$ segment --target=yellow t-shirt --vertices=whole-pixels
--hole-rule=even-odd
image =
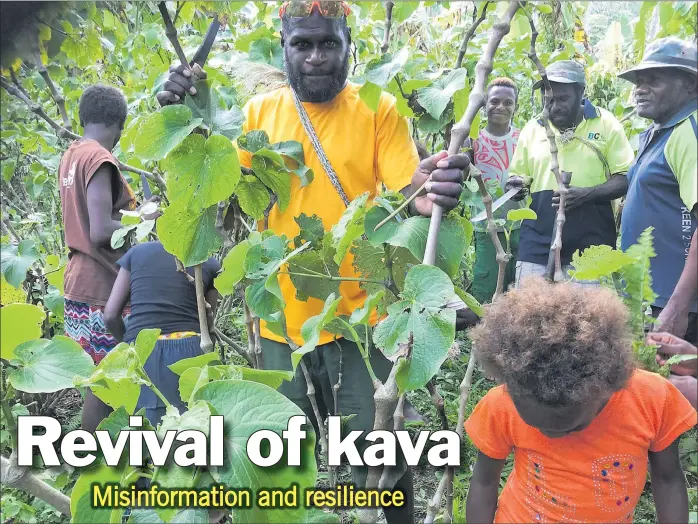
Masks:
[[[377,112],[373,112],[359,97],[360,86],[350,83],[329,103],[303,103],[328,158],[350,201],[367,191],[374,197],[381,182],[390,190],[400,190],[409,185],[419,161],[416,148],[411,138],[406,119],[398,113],[395,98],[386,93],[382,93]],[[243,131],[264,130],[268,135],[271,143],[294,140],[302,144],[306,165],[314,171],[314,180],[305,187],[301,187],[299,178],[292,175],[290,204],[283,213],[276,205],[270,213],[268,227],[279,235],[285,234],[289,238],[295,237],[300,229],[293,219],[303,213],[309,216],[318,215],[327,231],[339,221],[345,206],[326,174],[305,132],[294,104],[290,88],[285,87],[250,99],[244,110],[246,119]],[[288,275],[279,275],[279,282],[286,305],[285,311],[288,333],[295,343],[303,344],[300,328],[306,320],[322,311],[323,302],[311,297],[306,302],[295,299],[295,289]],[[365,294],[356,282],[342,282],[339,289],[343,298],[337,314],[349,314],[363,305]],[[352,266],[353,257],[349,252],[340,267],[340,276],[357,277]],[[251,167],[251,156],[247,151],[239,150],[241,166]],[[268,330],[262,321],[262,337],[281,342],[285,341]],[[334,335],[324,332],[318,343],[323,344],[333,340]]]

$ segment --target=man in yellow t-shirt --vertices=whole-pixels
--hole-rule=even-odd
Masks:
[[[297,94],[349,201],[366,192],[375,195],[380,182],[390,189],[412,194],[431,175],[428,192],[413,201],[410,212],[430,217],[434,202],[449,210],[456,206],[462,188],[463,172],[470,164],[466,155],[447,156],[444,151],[420,162],[405,119],[397,111],[395,98],[382,92],[377,111],[373,112],[359,97],[359,86],[348,82],[351,33],[346,22],[347,6],[342,2],[294,2],[282,6],[282,43],[289,86],[253,98],[245,107],[245,132],[259,128],[267,133],[271,142],[294,140],[302,143],[306,165],[316,173],[313,182],[302,188],[298,178],[292,178],[290,205],[283,213],[276,205],[269,216],[268,228],[291,239],[298,234],[298,226],[294,219],[302,213],[321,217],[326,231],[338,222],[347,206],[326,173],[307,135],[294,102],[292,89]],[[345,340],[334,342],[334,335],[323,333],[317,349],[305,357],[320,399],[332,413],[332,385],[337,383],[341,365],[342,385],[338,393],[338,408],[342,415],[357,414],[346,423],[346,431],[372,429],[374,416],[373,387],[365,365],[355,344]],[[303,344],[300,329],[304,321],[322,311],[323,303],[318,300],[298,301],[288,275],[281,275],[279,279],[284,298],[288,332],[296,344]],[[163,104],[178,102],[193,89],[192,82],[202,72],[195,68],[194,73],[181,67],[174,68],[157,99]],[[262,344],[264,366],[268,369],[291,369],[290,349],[284,340],[263,327]],[[409,503],[401,508],[385,508],[388,523],[414,521],[411,472],[407,471],[394,487],[403,491]],[[296,403],[315,424],[315,418],[307,397],[305,381],[299,367],[294,381],[285,383],[278,389]],[[363,305],[365,294],[355,282],[341,282],[340,291],[343,298],[338,314],[349,314]],[[372,366],[380,379],[385,380],[392,364],[377,350],[371,353]],[[340,268],[340,275],[356,277],[349,254]],[[367,467],[354,467],[354,482],[363,486]],[[250,155],[240,150],[241,165],[250,167]],[[356,443],[360,451],[368,444],[360,440]]]

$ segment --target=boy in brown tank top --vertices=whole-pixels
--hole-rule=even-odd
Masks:
[[[110,244],[112,233],[121,227],[119,210],[136,208],[134,193],[118,169],[118,162],[111,152],[119,141],[127,115],[127,105],[125,97],[118,89],[103,85],[95,85],[86,89],[81,98],[79,108],[80,125],[84,128],[83,137],[73,142],[63,156],[59,166],[59,187],[66,242],[69,249],[69,259],[64,276],[65,294],[65,333],[80,344],[97,364],[117,343],[104,325],[103,310],[118,272],[116,262],[127,249],[112,250]],[[109,409],[87,390],[83,414],[83,428],[92,432]]]

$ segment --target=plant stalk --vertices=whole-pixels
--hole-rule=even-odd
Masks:
[[[204,353],[210,353],[213,349],[213,343],[211,338],[207,321],[207,304],[205,298],[205,292],[204,288],[202,266],[201,264],[197,264],[194,268],[195,276],[195,283],[199,321],[200,326],[201,338],[200,347]]]

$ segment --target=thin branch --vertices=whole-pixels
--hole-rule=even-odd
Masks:
[[[17,465],[17,456],[14,450],[9,459],[0,456],[0,467],[2,482],[7,487],[19,489],[49,504],[65,515],[71,516],[70,505],[70,498],[34,475],[28,467],[22,467]]]
[[[41,106],[30,99],[26,91],[17,81],[15,86],[10,84],[4,79],[0,77],[0,86],[6,90],[7,92],[23,101],[35,114],[45,120],[55,131],[59,138],[66,138],[74,140],[80,139],[82,137],[75,133],[69,128],[60,125],[45,112]],[[123,163],[119,160],[119,170],[131,172],[144,176],[158,185],[164,197],[166,188],[165,180],[159,174],[146,171]],[[51,82],[47,72],[48,79],[47,84]],[[56,89],[54,85],[52,92]]]
[[[263,364],[263,357],[261,343],[261,319],[258,317],[254,317],[254,352],[256,361],[258,365],[258,369],[264,369]]]
[[[448,421],[445,410],[444,399],[438,391],[436,385],[435,379],[431,379],[427,384],[427,390],[429,393],[433,404],[439,416],[441,422],[441,426],[443,430],[448,430],[449,426]]]
[[[477,113],[485,104],[485,88],[488,77],[493,68],[494,56],[504,36],[509,33],[512,19],[519,8],[519,0],[510,0],[505,14],[494,26],[488,44],[475,68],[475,81],[471,91],[465,113],[459,122],[454,126],[448,150],[450,155],[456,154],[470,133],[471,126]],[[493,299],[494,302],[502,293],[504,269],[509,259],[500,242],[492,211],[492,199],[483,182],[481,172],[471,164],[470,175],[476,180],[487,214],[488,231],[496,250],[496,257],[499,268],[497,286]],[[425,524],[432,524],[441,505],[441,501],[445,492],[447,497],[446,520],[452,519],[452,500],[454,472],[452,468],[447,468],[435,493],[428,505]],[[465,389],[462,383],[459,410],[459,426],[455,429],[462,435],[463,423],[460,419],[461,413],[465,408],[472,378],[472,367],[475,363],[471,352],[471,361],[464,382],[467,386]],[[430,226],[430,239],[428,239],[427,250],[433,245],[435,255],[436,238],[439,224],[433,217]],[[434,210],[439,218],[441,208],[435,205]]]
[[[622,124],[634,116],[636,116],[636,108],[633,108],[632,111],[618,121]]]
[[[224,244],[228,236],[225,229],[224,224],[225,214],[227,206],[227,201],[222,201],[217,204],[217,209],[215,225],[215,229],[220,236],[224,240]]]
[[[185,1],[181,1],[183,2],[177,2],[177,6],[174,19],[173,18],[173,23],[176,23],[180,14],[181,11],[185,4]]]
[[[21,238],[11,224],[9,220],[10,219],[3,219],[2,222],[12,238],[16,241],[19,242],[20,238]]]
[[[16,85],[19,90],[28,98],[30,98],[30,96],[28,92],[24,89],[12,68],[10,68],[10,74],[12,82]]]
[[[184,67],[189,68],[189,64],[177,37],[177,30],[171,19],[165,2],[158,2],[158,8],[165,24],[165,32],[168,39],[172,45],[181,63]]]
[[[40,74],[44,80],[48,87],[54,100],[58,106],[63,122],[63,127],[67,130],[72,131],[72,127],[70,119],[68,116],[66,108],[65,99],[58,91],[55,86],[42,60],[40,51],[35,51],[35,61]]]
[[[390,33],[392,25],[392,13],[394,5],[394,1],[386,1],[385,3],[386,15],[384,32],[383,41],[381,48],[381,53],[385,53],[389,50],[390,37]]]
[[[479,18],[475,20],[465,33],[463,41],[460,47],[455,67],[456,69],[461,67],[470,40],[481,23],[485,20],[490,2],[488,1],[483,6]],[[473,16],[477,13],[477,9],[475,6]]]
[[[214,329],[214,332],[221,342],[227,345],[232,348],[235,352],[247,361],[250,366],[254,368],[254,362],[252,356],[240,345],[227,336],[222,331],[218,329]]]
[[[379,480],[378,489],[392,489],[397,482],[404,473],[400,468],[391,466],[385,466],[382,472]],[[404,392],[398,399],[394,414],[393,415],[393,431],[399,431],[404,430],[405,415],[404,414],[404,406],[406,398]]]
[[[255,342],[254,323],[254,319],[249,308],[245,302],[244,304],[244,323],[245,323],[248,341],[248,353],[251,357],[255,363],[254,363],[253,367],[257,369],[261,369],[260,362],[257,361],[257,356],[255,352]]]
[[[312,381],[312,378],[303,359],[302,358],[299,364],[306,382],[307,389],[306,393],[312,407],[314,415],[316,419],[319,435],[321,450],[324,457],[328,457],[328,439],[325,425],[325,421],[320,413],[315,394],[315,388]],[[293,350],[299,346],[289,344]]]
[[[550,147],[551,157],[551,170],[554,174],[558,185],[558,191],[560,195],[560,200],[556,215],[556,219],[550,249],[550,255],[545,275],[546,279],[553,282],[564,278],[561,265],[562,234],[564,225],[566,220],[565,209],[569,180],[564,180],[559,168],[557,143],[549,119],[549,111],[545,101],[550,99],[553,95],[552,88],[545,69],[536,52],[536,42],[539,34],[537,30],[532,16],[523,5],[519,2],[524,13],[528,19],[531,30],[531,36],[529,58],[536,67],[541,77],[545,92],[542,115],[541,119],[545,128]]]
[[[23,101],[30,109],[33,112],[48,123],[56,132],[60,138],[78,139],[81,137],[60,125],[47,114],[39,104],[33,102],[16,87],[10,84],[4,79],[0,77],[0,86],[6,90],[7,92]]]
[[[202,264],[198,264],[194,267],[195,279],[195,283],[200,330],[201,341],[200,344],[201,348],[204,353],[210,353],[213,349],[213,343],[211,338],[207,321],[207,310],[210,306],[206,303],[203,279]]]
[[[121,171],[125,171],[134,173],[145,177],[149,180],[155,183],[159,188],[163,197],[164,197],[166,190],[166,183],[164,179],[156,172],[149,172],[126,164],[118,160],[118,166]]]

